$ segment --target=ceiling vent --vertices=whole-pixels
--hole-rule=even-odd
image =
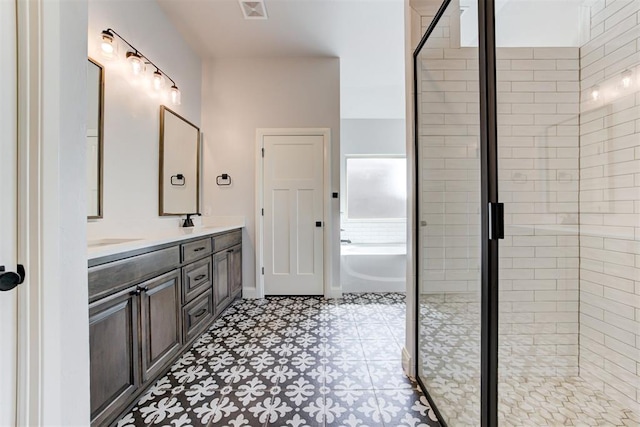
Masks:
[[[245,19],[267,19],[267,15],[265,6],[263,0],[253,0],[249,1],[245,0],[239,0],[240,6],[242,10],[243,15]]]

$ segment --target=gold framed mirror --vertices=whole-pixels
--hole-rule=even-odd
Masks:
[[[200,131],[198,127],[165,106],[160,107],[160,125],[159,206],[159,216],[181,215],[199,212],[200,140]]]
[[[87,132],[86,136],[87,142],[87,214],[88,219],[98,219],[103,218],[103,164],[104,128],[104,67],[89,57],[88,61],[87,78]]]

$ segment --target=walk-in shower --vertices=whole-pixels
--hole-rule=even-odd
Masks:
[[[427,36],[416,54],[416,125],[417,215],[418,375],[445,423],[451,426],[480,426],[484,403],[497,401],[498,425],[640,425],[640,0],[495,1],[495,32],[477,22],[492,23],[482,15],[492,9],[493,1],[452,0],[414,3],[414,9]],[[486,275],[488,225],[482,228],[488,180],[497,185],[499,201],[504,203],[504,239],[499,240],[499,282],[491,282]],[[491,155],[491,119],[497,123],[497,168],[481,167],[483,156]],[[487,309],[499,314],[497,330],[487,331]],[[487,300],[487,287],[498,285],[497,307]],[[497,372],[488,365],[497,352]],[[491,396],[491,381],[497,381],[497,396]],[[491,81],[491,66],[495,66],[495,88]],[[486,339],[497,337],[497,347]],[[495,36],[495,61],[491,54]],[[490,97],[496,95],[494,112]],[[489,94],[479,91],[483,83]]]

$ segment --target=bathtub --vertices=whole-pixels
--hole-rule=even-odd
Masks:
[[[341,244],[341,265],[340,278],[343,292],[406,292],[406,244]]]

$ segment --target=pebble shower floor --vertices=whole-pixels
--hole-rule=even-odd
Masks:
[[[133,409],[117,422],[118,427],[162,425],[175,427],[198,426],[345,426],[349,427],[370,426],[439,426],[434,413],[414,382],[404,375],[401,365],[401,348],[405,335],[405,303],[403,293],[377,293],[373,294],[347,294],[340,300],[327,300],[317,297],[274,297],[256,300],[237,300],[156,383],[143,394]]]

